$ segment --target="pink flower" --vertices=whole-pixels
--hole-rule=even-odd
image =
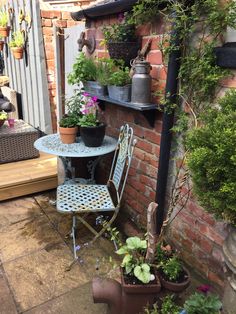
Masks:
[[[197,286],[197,290],[206,294],[210,289],[211,287],[208,285],[203,285],[205,284],[202,285],[198,287]]]
[[[123,21],[125,17],[124,13],[119,13],[118,16],[118,20],[120,23],[123,22]]]
[[[91,99],[95,102],[96,102],[98,98],[96,96],[92,96]]]
[[[85,92],[84,91],[83,96],[88,97],[90,96],[89,93]]]

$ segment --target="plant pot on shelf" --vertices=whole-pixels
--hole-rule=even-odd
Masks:
[[[120,59],[124,60],[125,64],[125,66],[130,66],[130,61],[137,57],[138,50],[140,49],[140,43],[138,42],[108,42],[107,45],[108,51],[111,59]]]
[[[105,135],[105,131],[106,125],[102,123],[97,126],[80,126],[80,131],[81,137],[86,147],[97,147],[101,146]]]
[[[11,47],[11,52],[12,50],[13,56],[16,58],[14,59],[18,59],[18,60],[23,58],[23,56],[24,48],[22,47]]]
[[[91,94],[92,95],[102,96],[106,96],[107,94],[107,87],[100,84],[96,81],[87,81],[83,83],[85,91]]]
[[[71,144],[76,142],[76,136],[78,131],[78,127],[77,126],[75,127],[67,128],[63,127],[59,127],[60,138],[61,138],[62,143],[67,144]]]
[[[11,27],[7,26],[5,27],[0,27],[0,36],[6,38],[4,37],[8,37],[9,36],[10,28]]]
[[[121,86],[109,85],[108,88],[108,94],[110,98],[115,100],[127,102],[130,102],[131,94],[131,84],[125,86]]]
[[[186,289],[189,285],[191,281],[190,274],[187,268],[183,267],[183,273],[182,277],[183,279],[178,282],[174,282],[167,279],[164,273],[160,270],[159,272],[159,276],[161,283],[162,287],[166,288],[168,290],[175,292],[180,292]]]

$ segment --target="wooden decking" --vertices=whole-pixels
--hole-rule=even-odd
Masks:
[[[38,192],[47,190],[52,189],[57,187],[57,157],[44,153],[40,153],[40,157],[38,158],[27,160],[3,164],[0,165],[0,201],[9,199]]]

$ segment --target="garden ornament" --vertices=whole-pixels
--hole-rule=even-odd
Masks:
[[[86,46],[87,48],[87,52],[88,50],[89,54],[92,54],[94,52],[96,45],[95,37],[93,36],[87,39],[85,39],[85,32],[81,32],[80,36],[77,42],[78,44],[78,48],[79,46],[78,50],[81,51],[82,51],[83,47]]]

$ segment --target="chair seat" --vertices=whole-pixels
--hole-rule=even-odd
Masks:
[[[110,211],[114,211],[115,207],[111,198],[110,194],[106,185],[88,185],[73,184],[69,185],[64,185],[58,186],[57,191],[57,210],[62,213],[85,212]]]

